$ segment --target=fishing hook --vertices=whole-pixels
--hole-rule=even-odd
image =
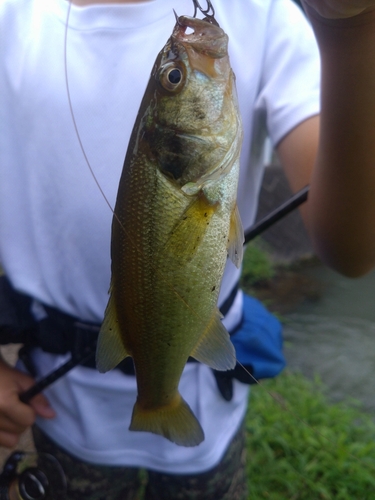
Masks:
[[[207,5],[207,9],[203,9],[198,0],[193,0],[194,8],[194,12],[193,17],[195,18],[197,14],[198,10],[206,17],[203,19],[213,24],[219,26],[214,16],[215,16],[215,11],[213,6],[211,2],[211,0],[206,0]]]
[[[207,9],[205,10],[202,8],[198,0],[193,0],[194,8],[195,8],[193,17],[197,17],[196,16],[198,9],[200,10],[203,15],[208,15],[211,9],[212,12],[211,16],[214,17],[215,13],[214,9],[210,0],[206,0],[207,2]]]

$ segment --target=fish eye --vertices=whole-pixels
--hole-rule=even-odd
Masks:
[[[170,70],[168,74],[167,75],[168,80],[172,85],[176,85],[181,82],[182,77],[182,73],[180,69],[176,68],[171,70]]]
[[[185,71],[183,65],[178,65],[175,63],[168,63],[161,68],[159,72],[159,81],[163,88],[171,92],[176,92],[182,90],[185,79]]]

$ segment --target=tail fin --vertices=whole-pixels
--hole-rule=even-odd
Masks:
[[[189,447],[199,445],[204,439],[204,433],[198,421],[187,404],[183,399],[180,394],[177,394],[174,400],[167,406],[151,409],[144,409],[137,401],[134,405],[132,419],[129,429],[133,431],[143,431],[150,432],[161,435],[178,445]]]

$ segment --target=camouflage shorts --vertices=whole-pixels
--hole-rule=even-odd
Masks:
[[[65,472],[68,482],[67,500],[247,500],[247,484],[245,466],[245,428],[244,423],[234,437],[220,463],[209,471],[200,474],[188,475],[173,475],[127,467],[112,467],[95,465],[82,462],[69,454],[58,446],[35,426],[33,430],[35,444],[38,451],[52,454],[58,459]]]

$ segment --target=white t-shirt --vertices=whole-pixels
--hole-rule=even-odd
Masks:
[[[2,0],[0,11],[0,262],[16,288],[47,304],[86,321],[101,322],[108,297],[107,292],[110,279],[110,231],[112,215],[88,168],[78,142],[68,104],[64,64],[64,36],[68,5],[67,0]],[[181,15],[194,13],[191,0],[153,0],[142,3],[72,7],[67,38],[67,69],[70,93],[76,121],[85,151],[98,182],[113,207],[128,141],[155,57],[170,35],[175,22],[173,8]],[[205,442],[194,448],[180,447],[159,436],[127,430],[136,394],[135,378],[115,370],[104,375],[83,367],[76,368],[45,392],[59,415],[50,421],[38,420],[40,427],[62,446],[81,459],[94,463],[137,466],[175,473],[201,472],[214,466],[220,459],[246,411],[248,388],[236,381],[233,401],[225,402],[218,392],[211,369],[195,362],[187,366],[181,379],[180,390],[205,431]],[[245,0],[238,2],[215,0],[216,19],[229,36],[229,53],[235,74],[244,130],[238,202],[245,229],[251,225],[255,217],[263,167],[262,156],[264,138],[267,132],[275,145],[296,125],[319,111],[319,58],[312,32],[299,9],[289,0]],[[66,358],[37,351],[35,357],[42,376],[58,366]],[[222,303],[238,279],[239,273],[229,261],[218,301]],[[225,322],[228,329],[236,325],[241,314],[242,298],[240,292]]]

